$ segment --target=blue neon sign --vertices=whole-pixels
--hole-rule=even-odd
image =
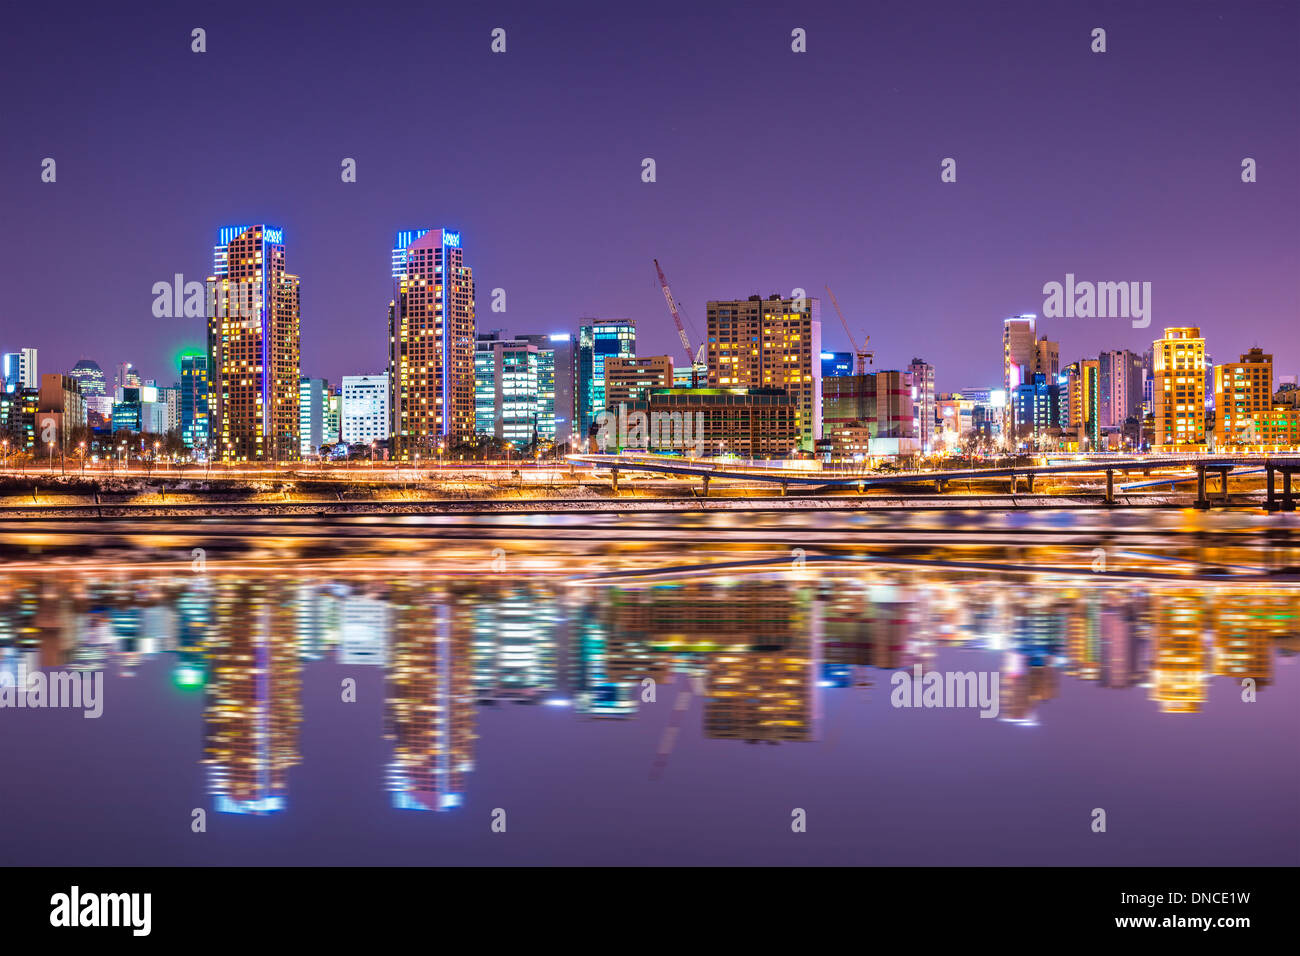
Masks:
[[[264,228],[263,237],[265,242],[273,244],[283,244],[283,229],[278,229]]]
[[[461,244],[461,237],[459,232],[450,232],[443,230],[443,241],[446,246],[454,248],[459,248]]]

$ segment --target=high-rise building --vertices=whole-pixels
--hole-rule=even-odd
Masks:
[[[614,409],[621,403],[645,398],[651,389],[673,387],[674,368],[671,355],[641,357],[621,356],[609,356],[605,362],[605,400],[607,409]]]
[[[1004,366],[1003,388],[1009,395],[1013,389],[1032,375],[1033,369],[1038,362],[1039,351],[1036,336],[1035,325],[1036,315],[1027,313],[1020,316],[1004,319],[1003,340]]]
[[[922,453],[928,453],[932,450],[934,442],[935,412],[935,368],[921,359],[914,357],[907,370],[911,378],[913,401],[913,419],[915,434]]]
[[[327,381],[322,378],[313,378],[299,375],[299,421],[300,455],[307,456],[317,453],[322,445],[326,444],[324,426],[326,414],[325,409],[329,389]]]
[[[597,417],[606,407],[604,368],[606,357],[635,355],[636,334],[635,323],[632,319],[592,319],[590,323],[580,326],[578,340],[577,381],[578,391],[577,402],[579,413],[579,436],[583,441],[588,436]]]
[[[1061,426],[1069,438],[1076,442],[1080,451],[1095,451],[1100,449],[1100,362],[1094,359],[1080,361],[1067,366],[1057,378],[1058,386],[1064,388],[1064,393],[1059,395],[1058,412]]]
[[[383,373],[343,377],[341,392],[341,419],[340,428],[342,441],[349,443],[369,444],[386,440],[388,417],[387,402],[389,393],[387,375]]]
[[[1128,419],[1142,417],[1142,358],[1133,352],[1125,350],[1101,352],[1098,359],[1099,367],[1099,423],[1102,428],[1117,428],[1123,426]]]
[[[539,441],[548,444],[568,442],[574,417],[576,354],[576,348],[573,336],[566,334],[526,334],[515,337],[537,347],[537,434]]]
[[[181,403],[181,435],[187,447],[206,450],[209,444],[210,428],[209,401],[210,397],[209,364],[207,355],[183,355],[181,359],[180,399]]]
[[[525,339],[504,339],[495,331],[478,335],[475,355],[475,433],[503,439],[521,447],[539,438],[539,346]]]
[[[1206,445],[1205,384],[1205,342],[1198,327],[1171,327],[1165,329],[1163,338],[1153,343],[1153,394],[1155,435],[1154,450],[1192,450]]]
[[[1216,367],[1214,391],[1217,395],[1215,427],[1215,442],[1220,448],[1232,445],[1253,445],[1261,443],[1265,420],[1269,419],[1273,410],[1273,356],[1253,347],[1235,363],[1225,363]]]
[[[389,429],[394,458],[409,459],[422,452],[427,456],[443,441],[454,445],[471,439],[475,429],[474,371],[475,330],[475,301],[472,269],[465,265],[460,233],[441,228],[398,232],[392,256],[393,297],[389,309]]]
[[[209,302],[208,345],[213,456],[226,461],[292,460],[299,458],[300,278],[286,272],[283,230],[262,224],[222,227],[214,251],[213,275],[208,278]]]
[[[70,371],[69,375],[77,380],[80,384],[83,397],[102,396],[107,395],[105,375],[101,367],[94,360],[80,359]]]
[[[707,349],[708,383],[710,388],[784,388],[793,400],[801,450],[811,451],[822,434],[822,401],[820,301],[816,298],[790,299],[774,294],[765,299],[757,295],[742,300],[712,300],[707,303]]]
[[[26,389],[39,389],[37,361],[37,348],[23,348],[16,352],[4,353],[0,361],[0,371],[2,375],[3,391],[11,394]]]

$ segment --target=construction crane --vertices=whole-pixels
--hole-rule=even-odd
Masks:
[[[680,314],[662,269],[656,257],[654,263],[666,302],[674,320],[688,362],[694,367],[704,365],[705,344],[701,344],[699,351],[693,354],[689,340]]]
[[[874,364],[874,352],[868,349],[870,338],[869,334],[865,337],[862,348],[859,348],[839,305],[829,286],[824,286],[833,304],[856,356],[856,374],[865,374],[867,366]]]

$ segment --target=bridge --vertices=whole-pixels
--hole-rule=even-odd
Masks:
[[[615,492],[621,471],[700,478],[705,497],[712,479],[766,483],[779,486],[784,496],[792,486],[822,488],[855,487],[860,495],[870,486],[933,483],[938,493],[944,493],[952,482],[966,480],[1008,479],[1011,494],[1017,494],[1020,477],[1026,479],[1028,492],[1032,494],[1036,476],[1104,473],[1106,477],[1106,503],[1115,504],[1115,473],[1141,472],[1148,476],[1156,469],[1193,468],[1196,474],[1150,481],[1141,486],[1171,485],[1195,479],[1197,483],[1196,507],[1210,508],[1207,477],[1215,473],[1219,478],[1219,500],[1226,501],[1229,474],[1239,468],[1250,467],[1248,474],[1266,473],[1266,511],[1295,511],[1300,488],[1292,489],[1292,475],[1300,473],[1300,455],[1264,456],[1257,454],[1203,454],[1117,457],[1103,456],[1082,461],[1045,459],[1043,463],[986,468],[877,473],[855,473],[844,471],[803,471],[753,463],[720,463],[703,459],[677,458],[634,453],[612,454],[589,454],[566,455],[571,464],[610,471]],[[1280,495],[1275,477],[1282,476]]]

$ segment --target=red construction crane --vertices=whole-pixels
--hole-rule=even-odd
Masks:
[[[693,353],[679,310],[675,302],[663,271],[657,259],[653,260],[666,301],[675,323],[683,347],[686,353],[687,361],[693,366],[699,363],[700,356]],[[705,346],[701,345],[700,352],[704,351]]]
[[[824,286],[833,304],[856,356],[856,374],[865,374],[867,365],[874,364],[874,352],[867,349],[871,337],[867,335],[860,350],[834,295],[828,286]]]

